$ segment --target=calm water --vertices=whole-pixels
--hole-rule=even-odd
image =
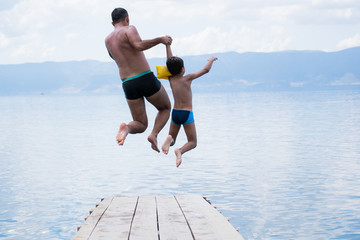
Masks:
[[[118,96],[60,96],[0,97],[0,239],[70,239],[76,232],[76,228],[102,198],[116,195],[177,194],[197,193],[207,197],[230,221],[246,239],[360,239],[360,92],[348,92],[254,93],[224,94],[194,94],[194,111],[198,134],[198,148],[184,155],[182,166],[177,170],[173,152],[168,156],[154,152],[146,140],[149,130],[145,134],[129,136],[123,148],[116,145],[115,137],[120,121],[130,121],[130,114],[122,94]],[[152,127],[155,111],[148,105],[149,125]],[[160,143],[164,140],[168,129],[168,124],[158,138]],[[181,131],[177,146],[185,141],[185,134]]]

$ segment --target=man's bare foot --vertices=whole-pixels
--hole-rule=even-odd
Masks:
[[[168,135],[165,140],[164,144],[162,146],[162,150],[164,154],[168,154],[169,148],[172,142],[172,140],[173,140],[171,135]]]
[[[181,152],[179,148],[177,148],[174,150],[176,157],[176,167],[179,167],[182,162],[182,156]]]
[[[123,145],[126,137],[128,135],[129,131],[129,130],[126,124],[125,123],[121,123],[120,128],[116,137],[116,139],[119,145]]]
[[[149,135],[147,139],[148,139],[148,140],[151,144],[152,149],[158,152],[160,152],[159,148],[158,150],[157,141],[157,137],[151,134],[152,135]]]

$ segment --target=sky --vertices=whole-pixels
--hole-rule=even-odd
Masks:
[[[114,29],[111,23],[111,11],[117,7],[122,7],[128,10],[131,25],[136,27],[142,39],[150,39],[169,34],[173,39],[172,49],[174,54],[180,56],[208,54],[235,51],[240,53],[247,52],[269,52],[291,50],[318,50],[331,52],[353,47],[360,46],[360,0],[354,0],[169,0],[125,0],[121,1],[109,0],[63,0],[59,1],[45,0],[0,0],[0,64],[13,64],[33,62],[86,60],[111,61],[107,53],[104,42],[105,37]],[[147,58],[165,57],[165,49],[163,45],[159,45],[144,52]]]

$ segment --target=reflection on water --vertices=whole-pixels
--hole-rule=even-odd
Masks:
[[[207,197],[230,221],[246,239],[360,239],[360,94],[356,92],[303,92],[293,93],[194,94],[194,113],[198,135],[198,147],[184,155],[183,163],[178,170],[175,166],[175,157],[172,150],[168,156],[154,152],[146,140],[150,128],[143,134],[129,136],[123,148],[115,144],[115,134],[121,121],[130,121],[130,114],[123,96],[78,96],[0,97],[0,239],[70,239],[76,232],[76,227],[83,223],[83,219],[101,198],[117,195],[187,194],[196,193]],[[148,106],[149,123],[151,127],[156,112]],[[184,143],[186,139],[182,130],[176,145]],[[159,136],[160,144],[164,140],[169,126]]]

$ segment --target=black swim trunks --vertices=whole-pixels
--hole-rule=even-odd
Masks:
[[[126,98],[130,100],[137,99],[143,97],[149,97],[151,96],[160,90],[161,86],[160,82],[150,70],[129,78],[124,79],[122,84],[123,88]]]

